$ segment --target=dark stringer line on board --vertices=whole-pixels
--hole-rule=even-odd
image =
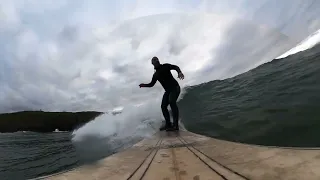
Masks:
[[[144,171],[141,177],[140,176],[140,180],[142,180],[144,177],[146,173],[150,167],[150,166],[152,163],[154,159],[160,148],[162,141],[162,137],[160,143],[158,146],[158,148],[157,148],[155,153],[148,165],[146,169]]]
[[[153,152],[156,150],[150,150],[150,152],[146,157],[145,159],[144,157],[144,159],[140,164],[130,175],[127,179],[128,180],[130,180],[134,175],[140,168],[152,153]],[[154,147],[158,147],[157,146],[161,145],[162,139],[163,138],[159,139]]]
[[[247,180],[251,180],[247,177],[246,177],[243,175],[233,170],[217,161],[207,155],[192,145],[190,145],[191,147],[209,159],[222,167],[239,176]],[[215,170],[209,165],[205,162],[197,155],[187,146],[186,146],[189,150],[203,162],[208,166],[214,171],[219,174],[222,178],[227,180],[227,178],[226,178]],[[181,142],[185,144],[186,143],[188,143],[185,139],[180,136],[181,137],[178,137]]]
[[[171,150],[172,157],[172,161],[174,169],[174,173],[175,173],[176,180],[180,180],[181,179],[180,175],[177,171],[179,168],[175,152],[175,148],[170,148]],[[171,145],[173,144],[171,143],[170,143]]]
[[[187,146],[186,146],[190,152],[191,152],[208,167],[213,171],[219,175],[219,176],[225,180],[228,180],[226,177],[213,168],[202,159],[195,153]],[[186,143],[181,140],[181,138],[183,137],[176,137],[184,144]]]

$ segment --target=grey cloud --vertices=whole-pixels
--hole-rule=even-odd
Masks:
[[[283,1],[271,0],[262,2],[258,1],[251,0],[247,2],[247,6],[242,12],[246,14],[250,14],[254,22],[262,24],[268,24],[268,26],[278,30],[294,39],[299,40],[304,38],[318,29],[320,24],[319,18],[318,14],[320,13],[319,7],[320,5],[320,1],[314,0],[301,0]],[[256,3],[257,4],[262,3],[257,8],[253,8],[251,5]],[[316,23],[317,25],[313,24]]]
[[[216,24],[222,24],[225,17],[221,15],[220,19],[206,20],[200,15],[167,14],[143,18],[124,22],[115,27],[107,27],[105,35],[97,37],[90,28],[72,24],[63,26],[62,31],[56,31],[54,36],[48,37],[44,40],[39,37],[39,42],[35,42],[35,46],[26,45],[27,57],[18,56],[18,46],[20,42],[18,38],[12,40],[7,49],[1,49],[0,53],[4,53],[4,58],[0,60],[0,84],[0,112],[28,109],[63,110],[83,110],[108,109],[128,103],[145,101],[150,98],[160,99],[163,91],[159,83],[152,89],[142,89],[138,88],[138,83],[147,83],[151,81],[153,69],[149,59],[154,55],[159,56],[163,62],[175,63],[184,68],[190,63],[197,61],[192,55],[197,52],[188,52],[194,44],[203,42],[197,38],[204,34],[210,35],[205,28],[211,28],[212,35],[219,30],[214,24],[213,20],[221,20]],[[212,38],[212,44],[221,43],[213,49],[210,44],[206,47],[202,43],[198,46],[200,53],[205,47],[210,57],[210,61],[206,63],[205,69],[201,69],[193,74],[186,73],[186,80],[181,83],[183,84],[193,79],[196,83],[231,76],[242,72],[262,63],[269,61],[283,53],[294,45],[313,29],[319,28],[317,13],[320,11],[314,7],[303,5],[300,10],[296,0],[291,3],[295,5],[285,16],[280,18],[269,11],[272,6],[267,3],[260,7],[263,2],[259,1],[258,5],[242,15],[241,20],[235,18],[225,31],[219,36],[222,40]],[[114,75],[107,79],[100,77],[99,73],[104,70]],[[50,52],[48,43],[52,43],[57,50]],[[316,1],[312,6],[320,7]],[[293,16],[295,10],[299,15]],[[266,29],[257,28],[263,25]],[[312,0],[305,3],[311,5]],[[252,3],[257,1],[242,1]],[[282,34],[276,31],[281,30]]]
[[[170,37],[167,43],[169,47],[169,53],[173,55],[179,55],[188,45],[183,39],[180,34],[176,33],[174,33],[171,38]]]
[[[63,43],[70,43],[75,42],[78,38],[79,34],[78,32],[78,28],[75,26],[64,26],[64,27],[60,33],[58,35],[58,40],[62,42]]]
[[[281,32],[286,35],[287,35],[296,40],[300,40],[319,29],[320,24],[320,20],[318,15],[320,12],[319,8],[320,4],[320,1],[316,0],[294,0],[288,1],[266,0],[243,0],[235,1],[231,0],[219,1],[211,1],[203,0],[199,8],[203,11],[210,13],[232,15],[237,18],[240,18],[248,21],[252,21],[257,24],[263,24],[269,27]]]
[[[139,48],[140,42],[140,41],[133,38],[131,41],[132,49],[136,50],[137,49]]]
[[[239,74],[249,70],[261,64],[272,60],[291,48],[293,46],[299,42],[293,40],[289,37],[272,29],[267,29],[251,22],[246,21],[242,20],[235,20],[229,27],[225,32],[222,39],[224,40],[218,49],[217,49],[212,52],[214,59],[217,63],[209,64],[199,75],[206,74],[206,81],[211,80],[210,78],[215,77],[219,79],[223,79],[231,77]]]
[[[121,74],[127,72],[127,71],[130,67],[127,65],[119,65],[115,64],[112,69],[113,69],[113,71],[119,74]]]

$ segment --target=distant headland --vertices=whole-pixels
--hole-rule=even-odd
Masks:
[[[0,132],[3,133],[22,131],[45,132],[51,132],[59,130],[60,131],[72,131],[82,126],[92,120],[99,115],[103,114],[103,112],[90,111],[74,112],[55,112],[33,111],[19,111],[21,112],[8,113],[0,114]]]

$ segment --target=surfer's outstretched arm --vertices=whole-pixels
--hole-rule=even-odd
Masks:
[[[143,84],[143,83],[139,85],[141,87],[139,88],[144,87],[153,87],[155,84],[157,80],[156,76],[154,75],[156,74],[154,74],[150,83],[146,84]]]

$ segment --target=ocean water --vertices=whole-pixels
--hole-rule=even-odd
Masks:
[[[246,143],[263,145],[278,146],[305,147],[320,147],[319,137],[320,133],[320,48],[320,43],[318,46],[300,53],[264,64],[250,71],[235,77],[219,81],[214,81],[189,88],[183,99],[178,103],[181,110],[181,115],[185,126],[188,130],[216,138]]]
[[[319,137],[320,133],[320,45],[313,48],[285,58],[272,61],[240,75],[224,80],[217,80],[191,87],[186,88],[183,97],[178,103],[183,125],[190,131],[221,139],[246,143],[273,146],[310,147],[320,147]],[[27,179],[62,171],[106,157],[122,149],[130,146],[144,137],[152,135],[160,125],[161,114],[158,101],[145,107],[133,107],[129,110],[115,116],[104,114],[74,132],[60,132],[43,134],[30,132],[6,133],[0,135],[0,179]]]
[[[0,179],[25,179],[49,173],[49,174],[61,171],[66,167],[72,167],[77,165],[79,160],[76,156],[75,148],[70,141],[70,133],[51,133],[45,134],[29,132],[18,132],[16,133],[6,133],[0,134]]]

